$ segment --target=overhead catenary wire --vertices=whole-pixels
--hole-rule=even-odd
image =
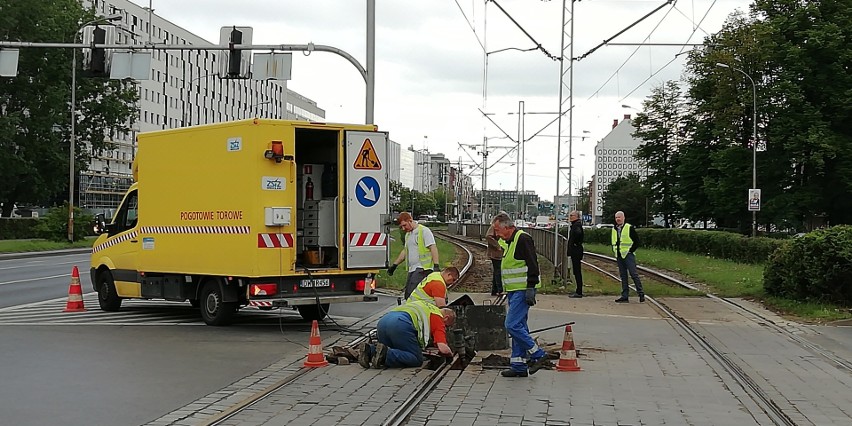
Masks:
[[[643,82],[638,85],[633,89],[626,95],[619,100],[623,101],[631,95],[637,90],[642,87],[652,78],[661,72],[674,62],[681,54],[685,53],[684,51],[687,45],[685,43],[679,53],[674,56],[671,60],[650,75]],[[690,39],[691,40],[697,30],[704,21],[708,16],[710,12],[716,4],[718,0],[714,0],[708,8],[703,17],[695,27],[690,35],[687,39],[687,43]]]
[[[534,37],[530,34],[495,0],[486,0],[486,3],[490,2],[495,4],[501,12],[503,12],[508,19],[513,23],[537,46],[533,49],[539,50],[546,56],[552,60],[557,61],[561,59],[547,51]]]
[[[570,58],[573,60],[579,61],[585,58],[600,48],[606,45],[611,41],[626,32],[663,8],[676,2],[676,0],[666,0],[666,2],[633,23],[623,29],[608,39],[605,40],[587,52],[575,58]]]
[[[591,99],[598,95],[612,80],[627,64],[638,52],[642,46],[637,46],[636,48],[624,61],[610,76],[599,88],[592,93],[587,100]],[[648,40],[659,28],[671,12],[672,9],[669,9],[666,13],[654,27],[644,39],[644,40]]]

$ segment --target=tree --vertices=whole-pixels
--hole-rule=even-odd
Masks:
[[[679,213],[680,207],[676,191],[678,185],[679,147],[688,136],[686,118],[689,112],[678,85],[675,81],[669,81],[661,86],[653,88],[650,96],[643,103],[643,110],[632,123],[636,129],[632,136],[642,140],[635,156],[647,169],[646,185],[649,189],[649,197],[653,204],[651,211],[662,214],[666,227],[671,227],[674,219]]]
[[[848,71],[852,49],[848,41],[852,36],[852,6],[847,2],[805,2],[797,0],[756,0],[748,15],[733,15],[722,30],[707,39],[705,49],[697,49],[690,57],[690,96],[695,112],[695,135],[692,165],[703,164],[707,172],[703,178],[704,193],[712,206],[717,223],[728,228],[732,225],[748,229],[752,216],[746,209],[746,195],[752,179],[752,139],[753,117],[757,116],[758,140],[766,146],[766,151],[757,153],[757,182],[762,191],[762,204],[757,222],[785,227],[806,228],[813,217],[822,217],[834,224],[852,222],[852,152],[852,125],[848,119],[852,114],[848,93],[852,92],[852,76]],[[757,86],[757,112],[753,111],[752,84],[738,71],[716,67],[717,61],[738,68],[753,78]],[[697,187],[698,176],[688,177],[692,188]]]
[[[430,196],[431,195],[435,203],[435,210],[441,220],[446,220],[446,205],[448,201],[448,194],[444,187],[439,187],[431,192]]]
[[[623,211],[626,218],[630,219],[633,223],[644,223],[647,216],[646,204],[647,194],[645,187],[641,184],[640,177],[636,174],[632,173],[625,177],[618,178],[609,184],[602,198],[603,202],[602,214],[605,221],[614,221],[614,216],[617,211]]]
[[[577,210],[584,214],[590,214],[591,210],[591,204],[589,186],[584,186],[579,188],[577,193],[578,199]]]
[[[59,204],[67,199],[70,135],[71,64],[73,55],[70,49],[26,48],[20,50],[17,78],[0,78],[0,182],[0,201],[3,205],[2,216],[9,216],[14,203],[45,205]],[[75,161],[75,170],[85,170],[93,153],[112,148],[105,135],[128,133],[136,114],[135,103],[138,96],[131,81],[113,81],[97,78],[82,78],[82,55],[78,55],[77,115]],[[22,2],[14,0],[0,0],[0,39],[65,43],[72,42],[81,22],[88,22],[95,18],[94,12],[84,10],[77,0]]]

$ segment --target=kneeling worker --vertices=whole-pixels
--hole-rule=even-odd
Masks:
[[[448,308],[441,309],[429,302],[419,301],[412,301],[396,307],[382,317],[379,321],[377,327],[379,344],[374,345],[364,342],[359,347],[359,364],[365,368],[388,368],[421,367],[424,361],[423,352],[431,338],[435,343],[441,355],[452,356],[452,352],[447,343],[445,327],[453,325],[455,318],[455,312]]]
[[[433,272],[423,279],[411,294],[407,301],[410,302],[419,300],[434,304],[439,307],[443,307],[447,305],[448,292],[447,287],[455,283],[459,276],[459,270],[455,267],[449,267],[440,272]]]

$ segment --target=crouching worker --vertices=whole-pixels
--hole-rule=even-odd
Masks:
[[[429,302],[419,301],[412,301],[396,307],[382,317],[379,321],[377,327],[379,344],[374,345],[363,342],[359,347],[359,364],[365,368],[392,368],[419,367],[423,365],[424,357],[422,352],[432,338],[440,353],[445,356],[452,356],[452,352],[447,343],[445,327],[454,324],[455,314],[453,310],[446,308],[441,309]]]
[[[451,266],[440,272],[433,272],[421,281],[408,298],[406,302],[419,301],[417,300],[432,303],[439,307],[443,307],[447,305],[448,292],[447,287],[453,285],[459,277],[459,272],[457,268]]]

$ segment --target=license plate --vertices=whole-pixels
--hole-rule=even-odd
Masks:
[[[330,279],[325,278],[323,279],[305,279],[301,280],[300,285],[301,288],[307,288],[330,287]]]

